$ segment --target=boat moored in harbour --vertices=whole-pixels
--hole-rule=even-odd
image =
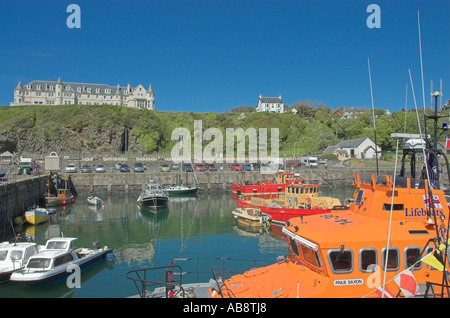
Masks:
[[[264,213],[259,209],[251,207],[239,207],[232,211],[233,216],[236,218],[237,223],[243,226],[253,228],[260,228],[269,229],[271,224],[272,219],[270,215]]]
[[[38,253],[42,247],[36,243],[28,242],[17,242],[17,236],[16,241],[12,242],[4,242],[0,244],[0,283],[5,282],[9,280],[12,273],[22,268],[27,262],[30,257]]]
[[[267,199],[272,199],[277,198],[279,194],[284,194],[286,185],[295,184],[302,184],[305,180],[300,178],[298,174],[281,172],[277,172],[273,181],[263,180],[259,181],[254,184],[242,183],[236,183],[232,184],[232,193],[239,196],[245,200],[249,200],[252,197],[261,197]]]
[[[99,198],[94,196],[89,196],[86,200],[88,205],[92,205],[99,206],[103,205],[103,201]]]
[[[320,184],[294,184],[286,185],[284,193],[280,193],[276,199],[266,199],[258,197],[252,197],[248,200],[239,199],[237,203],[239,207],[254,207],[271,216],[273,222],[281,225],[293,217],[304,217],[318,214],[329,213],[333,210],[344,210],[348,208],[347,206],[341,204],[340,200],[336,198],[321,196],[319,196],[320,188]]]
[[[167,207],[169,199],[166,191],[162,189],[161,185],[157,183],[153,180],[151,180],[150,183],[146,184],[143,190],[137,200],[137,203],[154,210],[162,209]]]
[[[25,218],[27,222],[34,225],[47,222],[49,219],[49,215],[53,212],[54,214],[54,210],[50,208],[33,207],[33,208],[28,209],[25,213]]]
[[[74,249],[74,242],[78,239],[67,237],[50,238],[47,242],[44,249],[38,253],[30,257],[24,268],[13,273],[10,278],[11,281],[20,282],[25,282],[34,285],[47,283],[60,280],[68,276],[72,273],[72,269],[77,266],[82,270],[89,266],[94,264],[106,258],[108,253],[112,253],[112,249],[106,247],[101,247],[98,241],[94,242],[92,248],[84,248]]]

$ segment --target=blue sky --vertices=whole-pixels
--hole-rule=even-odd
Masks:
[[[268,96],[280,96],[288,106],[300,100],[318,101],[334,108],[342,106],[371,107],[367,59],[370,59],[375,107],[397,111],[404,107],[406,84],[411,88],[407,69],[411,69],[418,106],[423,108],[417,21],[417,11],[420,11],[425,90],[425,100],[428,107],[431,80],[437,89],[442,78],[444,101],[450,98],[450,0],[407,1],[351,0],[134,0],[88,0],[46,0],[21,1],[1,0],[0,8],[0,105],[8,105],[13,99],[13,90],[20,79],[24,84],[35,79],[74,82],[101,83],[112,85],[152,85],[156,96],[156,109],[163,111],[222,112],[241,105],[255,106],[259,95]],[[81,7],[81,29],[67,28],[67,6],[73,2]],[[381,12],[381,29],[367,28],[367,6],[372,3],[380,5]],[[413,107],[411,89],[408,95],[408,108]]]

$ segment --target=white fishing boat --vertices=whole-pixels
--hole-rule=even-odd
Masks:
[[[78,268],[82,270],[89,266],[94,264],[106,258],[108,253],[112,253],[112,249],[106,247],[101,247],[98,241],[94,242],[92,248],[81,248],[75,249],[74,243],[78,238],[68,237],[56,237],[48,240],[44,249],[37,254],[30,257],[26,265],[21,269],[12,273],[9,281],[24,282],[29,283],[33,285],[46,283],[63,279],[71,274],[74,268]]]
[[[0,282],[5,282],[9,280],[13,272],[22,269],[23,267],[31,256],[36,254],[44,247],[35,243],[25,242],[4,242],[0,244]]]
[[[99,206],[103,205],[103,202],[100,198],[92,196],[90,196],[85,200],[87,200],[87,204],[92,205],[97,205],[95,206],[99,205]]]

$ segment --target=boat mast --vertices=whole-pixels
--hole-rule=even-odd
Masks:
[[[372,88],[372,81],[371,77],[370,64],[369,58],[367,59],[368,63],[368,67],[369,77],[371,96],[372,111],[373,127],[374,131],[375,155],[376,159],[377,177],[379,173],[378,160],[378,154],[376,134],[375,118],[374,111],[373,93]]]

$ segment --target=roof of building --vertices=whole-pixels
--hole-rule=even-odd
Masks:
[[[262,103],[283,103],[282,99],[279,97],[260,97],[261,104]]]
[[[368,138],[369,137],[359,137],[361,138],[356,138],[348,140],[344,140],[338,143],[339,148],[355,148],[359,146],[362,142]]]

